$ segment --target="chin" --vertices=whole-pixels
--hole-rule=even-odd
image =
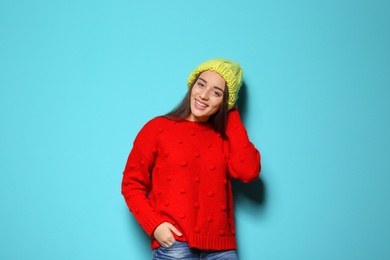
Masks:
[[[195,121],[200,122],[204,122],[208,121],[209,117],[210,116],[208,116],[203,113],[198,113],[194,112],[196,113],[192,113],[192,115]]]

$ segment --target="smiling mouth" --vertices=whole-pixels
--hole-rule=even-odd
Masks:
[[[206,104],[202,103],[195,99],[195,103],[194,101],[195,105],[195,107],[198,109],[203,110],[208,107]]]

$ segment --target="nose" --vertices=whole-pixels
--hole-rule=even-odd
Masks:
[[[199,93],[199,97],[203,100],[208,100],[208,91],[205,89],[204,89]]]

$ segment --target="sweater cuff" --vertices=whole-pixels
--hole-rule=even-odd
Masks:
[[[153,233],[158,226],[164,222],[163,218],[159,216],[156,214],[151,214],[146,217],[141,218],[140,224],[148,235],[152,237]]]

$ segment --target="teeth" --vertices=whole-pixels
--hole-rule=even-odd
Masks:
[[[206,105],[201,103],[197,101],[196,102],[199,106],[206,107]]]

